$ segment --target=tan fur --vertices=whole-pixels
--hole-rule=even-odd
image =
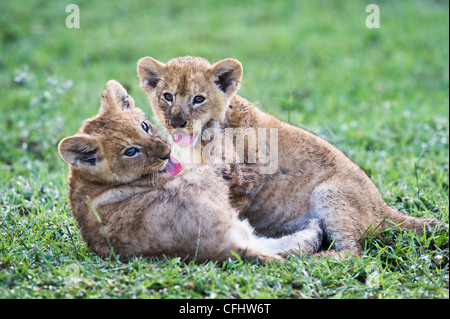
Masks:
[[[361,242],[368,233],[372,232],[376,233],[389,227],[393,227],[422,232],[425,226],[443,225],[435,220],[408,216],[399,212],[385,203],[379,191],[367,175],[354,163],[335,147],[321,138],[307,131],[279,120],[273,116],[265,113],[243,98],[236,95],[242,75],[242,66],[238,61],[231,59],[221,60],[212,65],[204,59],[192,57],[175,58],[164,64],[146,56],[138,62],[138,72],[142,89],[147,93],[156,117],[171,134],[174,129],[170,122],[170,118],[175,112],[183,114],[189,131],[194,120],[201,120],[201,127],[208,127],[217,120],[222,128],[274,128],[278,130],[278,168],[276,173],[265,175],[260,188],[252,196],[247,207],[242,211],[241,216],[246,217],[257,231],[269,236],[276,236],[297,231],[312,218],[318,218],[321,222],[328,241],[333,242],[335,250],[357,256],[362,254]],[[202,106],[194,109],[189,102],[193,96],[207,91],[208,98]],[[167,105],[161,96],[164,90],[172,92],[178,102],[176,106]],[[201,152],[201,142],[193,145],[194,151]],[[223,91],[220,86],[223,82],[227,85]]]
[[[108,256],[114,253],[122,258],[133,256],[178,256],[199,262],[207,260],[221,261],[234,257],[232,252],[262,261],[282,260],[289,252],[295,253],[296,249],[305,254],[317,251],[321,238],[321,231],[316,221],[298,233],[278,239],[272,239],[254,236],[249,225],[238,219],[238,212],[230,206],[229,196],[233,196],[229,189],[235,188],[234,195],[244,197],[250,192],[255,177],[250,168],[243,172],[246,183],[236,186],[232,179],[233,167],[224,165],[205,165],[198,169],[186,170],[175,176],[168,175],[164,170],[171,147],[154,125],[147,120],[143,112],[134,106],[134,101],[120,84],[114,81],[109,81],[103,94],[101,108],[98,115],[85,121],[76,134],[60,141],[58,149],[61,156],[69,165],[69,196],[71,211],[89,248],[101,256]],[[128,157],[123,154],[131,147],[136,147],[140,150],[135,157]],[[150,128],[148,134],[142,127],[144,121]]]

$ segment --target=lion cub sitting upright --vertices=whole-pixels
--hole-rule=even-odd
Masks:
[[[134,256],[177,256],[200,262],[207,260],[222,261],[233,257],[233,252],[249,258],[257,258],[261,261],[282,260],[288,252],[294,253],[300,248],[301,253],[314,253],[321,244],[321,231],[317,223],[312,223],[304,230],[296,234],[277,239],[256,237],[249,226],[238,218],[238,212],[230,206],[228,181],[232,181],[230,166],[207,165],[197,169],[181,171],[181,164],[171,153],[171,147],[153,124],[149,122],[142,111],[134,106],[134,101],[120,84],[110,80],[102,97],[101,108],[98,115],[85,121],[76,134],[60,141],[58,148],[60,155],[70,165],[69,184],[69,198],[72,213],[80,228],[81,234],[90,249],[101,256],[108,256],[114,253],[123,258]],[[242,189],[237,194],[242,196]]]
[[[261,110],[236,94],[239,88],[243,71],[239,61],[232,59],[221,60],[211,65],[207,60],[197,57],[184,57],[174,58],[165,64],[150,57],[140,59],[137,69],[141,87],[147,94],[156,117],[174,137],[175,142],[196,152],[203,152],[204,140],[199,136],[204,129],[214,126],[217,121],[225,136],[230,129],[239,128],[234,130],[245,149],[244,156],[238,157],[245,163],[251,163],[250,159],[265,158],[267,150],[274,155],[277,164],[274,171],[265,174],[259,189],[253,193],[248,205],[241,213],[257,231],[269,236],[275,236],[296,232],[312,219],[319,219],[323,226],[324,234],[335,250],[355,256],[362,255],[361,241],[370,230],[376,233],[389,227],[393,227],[422,232],[425,226],[443,225],[435,220],[408,216],[391,207],[384,201],[380,192],[363,170],[335,147],[321,138],[303,129],[281,121]],[[260,133],[270,134],[270,138],[260,138]],[[276,144],[272,145],[272,131],[276,138]],[[264,161],[259,161],[260,168],[266,168]],[[338,253],[330,251],[330,255],[338,257]],[[251,156],[250,150],[256,152],[256,156]],[[255,138],[246,133],[253,131]],[[197,157],[204,160],[204,153]],[[185,133],[179,134],[181,127]]]

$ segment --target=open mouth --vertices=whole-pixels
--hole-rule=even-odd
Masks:
[[[171,175],[176,175],[181,172],[182,168],[182,164],[181,163],[174,155],[170,155],[170,157],[164,169],[165,171]]]
[[[207,128],[207,125],[205,125],[201,128],[200,132],[194,133],[196,134],[187,134],[175,133],[172,135],[173,139],[178,145],[183,146],[192,146],[197,143],[198,138],[201,138],[205,129]]]
[[[194,134],[186,135],[178,133],[175,133],[173,136],[175,143],[179,144],[177,145],[186,146],[191,145],[192,142],[194,138]]]

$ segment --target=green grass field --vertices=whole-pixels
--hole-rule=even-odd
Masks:
[[[56,147],[60,139],[76,132],[82,120],[97,113],[105,82],[114,78],[124,84],[139,106],[152,116],[150,106],[138,83],[136,64],[139,58],[149,55],[163,61],[182,55],[201,55],[212,62],[227,56],[241,60],[244,67],[244,77],[240,94],[281,119],[315,132],[340,148],[366,171],[378,186],[389,204],[410,215],[432,217],[449,223],[449,1],[312,1],[187,1],[71,1],[80,7],[80,29],[66,27],[66,1],[0,1],[0,298],[437,298],[449,299],[449,233],[420,235],[385,231],[380,237],[366,239],[364,257],[343,261],[290,258],[284,265],[262,265],[252,262],[235,261],[223,263],[185,264],[178,259],[152,260],[136,258],[127,263],[102,259],[88,251],[71,216],[67,196],[67,167],[58,155]],[[380,28],[366,28],[366,5],[376,2],[380,9]]]

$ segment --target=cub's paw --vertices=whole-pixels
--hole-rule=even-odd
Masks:
[[[252,195],[258,192],[262,186],[264,182],[265,175],[259,173],[259,167],[255,165],[245,164],[230,164],[225,166],[222,170],[222,177],[228,182],[231,196],[246,195]]]
[[[293,245],[285,249],[285,254],[281,255],[285,257],[290,254],[303,257],[307,257],[318,252],[322,244],[323,238],[323,231],[321,226],[321,222],[316,218],[314,218],[307,221],[302,227],[299,231],[289,236],[292,241]]]

